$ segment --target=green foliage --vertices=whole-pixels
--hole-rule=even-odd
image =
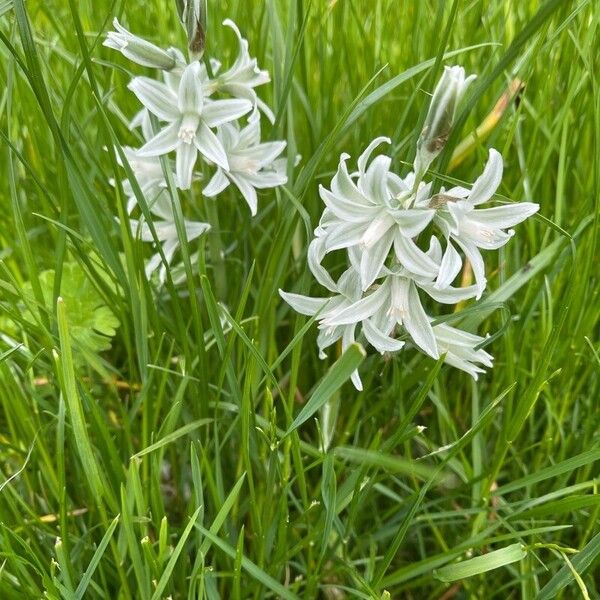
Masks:
[[[288,156],[303,156],[285,189],[261,192],[254,220],[233,188],[216,200],[203,199],[200,184],[176,208],[178,215],[219,224],[205,238],[181,245],[187,285],[149,283],[143,270],[151,248],[131,234],[124,197],[108,182],[125,177],[115,157],[139,141],[126,125],[139,106],[126,86],[132,74],[146,73],[100,45],[113,17],[161,46],[188,44],[174,2],[0,1],[0,598],[7,599],[375,598],[598,599],[600,419],[600,285],[598,255],[600,220],[599,12],[593,0],[439,2],[435,0],[320,0],[208,1],[206,56],[217,55],[228,65],[236,55],[235,38],[219,23],[232,17],[274,81],[259,92],[274,108],[276,123],[264,131],[269,139],[288,139]],[[450,164],[453,149],[465,137],[467,153],[451,175],[458,182],[473,181],[490,145],[507,157],[501,193],[507,199],[540,202],[540,216],[524,225],[488,269],[489,291],[480,306],[464,306],[461,326],[491,333],[495,367],[475,384],[466,375],[407,351],[385,358],[353,346],[344,356],[335,347],[324,362],[317,359],[315,324],[292,313],[276,294],[279,288],[318,295],[306,274],[306,247],[321,210],[317,184],[328,181],[342,151],[356,157],[375,135],[389,135],[397,170],[408,171],[427,100],[443,63],[459,63],[479,75],[441,161]],[[472,136],[516,77],[526,86],[482,138]],[[359,394],[344,380],[359,363],[365,390]]]
[[[68,262],[62,265],[62,270],[60,286],[60,294],[66,307],[69,332],[78,349],[84,353],[83,360],[90,362],[96,361],[93,355],[111,349],[111,341],[120,323],[78,263]],[[45,304],[44,309],[51,313],[55,283],[55,270],[47,270],[40,273],[39,280]],[[23,285],[23,292],[28,305],[32,305],[35,301],[31,283]],[[28,321],[33,322],[33,315],[25,313],[25,317]]]

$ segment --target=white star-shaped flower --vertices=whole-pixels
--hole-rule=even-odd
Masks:
[[[159,188],[157,195],[149,200],[149,209],[156,218],[152,220],[157,239],[161,244],[166,263],[164,265],[160,253],[156,252],[147,263],[145,271],[149,279],[158,268],[158,281],[163,284],[167,277],[167,270],[180,246],[180,240],[178,235],[176,223],[170,196],[167,189]],[[155,241],[148,223],[142,218],[138,219],[130,219],[130,223],[133,233],[146,243]],[[199,237],[210,229],[210,224],[185,219],[184,225],[188,243]]]
[[[375,319],[366,318],[362,319],[348,319],[345,323],[331,324],[338,316],[346,313],[348,309],[359,301],[362,295],[359,274],[352,267],[344,272],[334,287],[335,296],[328,298],[315,298],[286,292],[279,289],[280,296],[295,310],[301,314],[312,316],[316,315],[319,322],[319,335],[317,340],[320,358],[326,358],[324,350],[341,339],[343,352],[356,340],[356,328],[361,324],[363,333],[368,341],[380,352],[393,352],[403,348],[404,342],[392,338],[384,333],[380,328],[380,323]],[[362,389],[362,384],[357,371],[352,374],[352,380],[357,389]]]
[[[502,179],[503,165],[502,155],[494,149],[490,149],[488,162],[483,172],[470,189],[458,186],[442,192],[431,202],[437,205],[436,222],[448,239],[448,250],[454,242],[460,247],[471,264],[479,292],[477,298],[481,296],[486,286],[485,268],[480,249],[495,250],[505,245],[514,234],[514,230],[505,230],[519,224],[539,210],[538,204],[528,202],[507,204],[503,206],[481,209],[475,208],[490,200],[496,191]]]
[[[381,154],[368,163],[375,148],[383,142],[390,143],[390,139],[381,137],[374,140],[358,159],[358,171],[350,176],[346,163],[349,155],[342,154],[337,172],[332,181],[330,190],[320,186],[320,195],[326,206],[319,228],[315,233],[321,238],[319,252],[324,254],[344,248],[357,260],[363,290],[368,289],[378,276],[393,246],[398,262],[409,263],[416,247],[412,239],[424,230],[436,212],[427,205],[430,185],[422,184],[417,191],[413,192],[414,177],[411,173],[405,180],[390,172],[391,158]],[[436,267],[430,264],[427,275]]]
[[[235,123],[228,123],[218,128],[217,135],[226,153],[230,169],[224,169],[218,166],[216,172],[204,190],[204,196],[213,197],[219,194],[232,183],[239,189],[251,210],[252,216],[256,215],[257,209],[257,198],[256,189],[263,189],[276,187],[287,183],[286,166],[286,160],[277,158],[287,146],[285,141],[267,142],[261,143],[261,133],[260,122],[257,112],[250,119],[248,125],[242,129]]]
[[[201,67],[197,61],[186,67],[181,77],[177,94],[166,84],[144,77],[135,77],[129,86],[146,108],[160,119],[170,123],[137,151],[140,156],[157,156],[176,151],[176,171],[179,187],[187,190],[191,185],[194,166],[199,152],[207,159],[225,169],[229,167],[225,151],[221,143],[211,128],[234,120],[248,113],[252,107],[251,101],[240,99],[231,99],[211,101],[205,100],[202,88]]]

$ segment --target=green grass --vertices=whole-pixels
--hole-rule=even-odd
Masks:
[[[283,0],[209,2],[208,52],[227,62],[235,53],[234,36],[219,24],[226,16],[235,20],[274,82],[260,93],[274,107],[277,120],[268,137],[288,140],[290,156],[303,155],[286,188],[261,194],[255,219],[232,190],[214,202],[202,199],[199,188],[180,197],[184,214],[221,224],[214,234],[185,247],[184,258],[199,260],[201,274],[183,287],[150,285],[142,273],[150,248],[130,235],[123,199],[108,180],[125,176],[106,147],[140,142],[125,126],[139,106],[126,88],[130,75],[145,72],[100,45],[114,14],[135,32],[165,46],[186,43],[172,2],[0,1],[0,598],[246,599],[251,598],[598,598],[600,421],[600,264],[598,260],[600,168],[599,11],[592,0],[501,1]],[[491,145],[505,154],[505,175],[500,191],[505,198],[539,202],[541,210],[488,265],[489,289],[479,310],[470,312],[464,323],[482,334],[501,332],[491,346],[496,366],[475,384],[467,375],[407,351],[387,360],[353,346],[346,355],[318,361],[315,326],[292,312],[278,297],[277,288],[320,295],[306,271],[306,247],[322,208],[316,185],[329,179],[343,150],[356,157],[376,134],[392,137],[395,166],[406,171],[444,52],[479,76],[437,169],[449,164],[453,147],[477,128],[515,77],[526,83],[518,102],[512,102],[487,139],[476,141],[451,177],[473,182]],[[111,330],[105,312],[92,313],[103,306],[121,323],[107,351],[91,329]],[[360,360],[365,388],[360,394],[344,380]],[[85,274],[92,287],[79,299],[73,272]]]

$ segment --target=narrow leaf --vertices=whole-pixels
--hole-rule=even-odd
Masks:
[[[348,380],[352,373],[361,363],[365,359],[366,353],[360,344],[354,342],[329,370],[320,383],[308,402],[304,406],[287,431],[284,437],[288,435],[306,421],[322,407],[344,383]]]

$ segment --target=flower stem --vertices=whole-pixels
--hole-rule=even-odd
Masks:
[[[212,228],[208,233],[208,242],[210,255],[214,270],[214,279],[216,287],[217,297],[221,300],[227,299],[227,280],[225,268],[223,245],[221,237],[217,204],[215,200],[210,198],[205,198],[208,221]]]

